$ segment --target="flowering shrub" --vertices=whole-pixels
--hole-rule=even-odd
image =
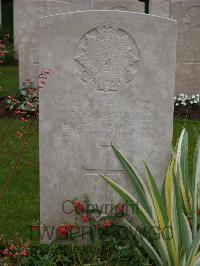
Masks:
[[[113,206],[109,212],[104,213],[96,206],[90,204],[87,196],[84,203],[77,199],[73,199],[72,203],[74,215],[74,224],[65,222],[59,226],[58,231],[58,238],[66,240],[74,240],[78,238],[84,239],[87,234],[90,240],[94,242],[99,241],[106,238],[112,239],[116,238],[122,240],[122,234],[126,233],[126,229],[121,225],[121,221],[124,217],[128,217],[128,215],[125,211],[125,205],[122,203],[120,203],[115,206]]]
[[[2,236],[0,236],[0,265],[21,265],[22,262],[24,258],[28,256],[29,252],[30,245],[30,241],[26,241],[24,242],[20,236],[16,234],[13,239],[9,240],[7,240]]]
[[[19,88],[16,95],[14,96],[8,96],[6,100],[6,102],[9,106],[10,111],[15,110],[15,113],[21,117],[21,115],[33,115],[37,116],[39,112],[39,89],[43,88],[44,83],[45,84],[48,77],[51,73],[51,69],[44,69],[36,79],[34,82],[29,79],[26,80],[23,85],[22,88]]]
[[[200,119],[200,94],[193,95],[189,96],[187,94],[183,94],[183,93],[176,96],[174,98],[174,112],[175,116],[180,117],[184,117],[194,119]]]
[[[0,64],[7,64],[11,63],[14,59],[14,50],[13,46],[10,41],[10,34],[8,33],[4,33],[6,34],[0,34],[1,35],[0,40]]]
[[[181,107],[186,108],[191,106],[192,107],[200,107],[200,94],[196,94],[196,95],[189,96],[186,94],[182,94],[184,93],[180,94],[179,95],[174,97],[174,101],[175,109],[178,107]]]
[[[5,36],[1,39],[0,40],[0,64],[3,64],[5,60],[5,57],[8,52],[7,47],[8,43],[8,39],[9,35],[3,35]]]
[[[75,265],[106,265],[110,266],[115,265],[151,265],[148,257],[143,249],[139,246],[137,241],[133,238],[128,245],[123,244],[127,239],[118,238],[123,227],[116,227],[115,231],[114,231],[116,217],[123,215],[125,210],[124,205],[121,203],[114,207],[113,212],[107,215],[103,216],[94,223],[96,232],[101,236],[100,241],[87,245],[76,244],[76,241],[68,242],[68,245],[61,245],[60,241],[55,241],[50,245],[45,245],[41,244],[37,241],[24,241],[17,233],[12,240],[7,240],[2,236],[0,236],[0,265],[10,266],[19,265],[64,265],[68,266]],[[77,199],[73,201],[75,215],[78,220],[79,217],[84,225],[96,220],[94,217],[96,212],[101,216],[98,207],[96,210],[90,206],[85,202],[82,202]],[[77,233],[78,223],[75,218],[74,223],[63,223],[58,229],[60,236],[58,240],[63,239],[76,240],[76,238],[69,238]],[[39,225],[37,221],[31,225],[31,230],[35,232],[39,232]],[[76,208],[77,205],[81,206],[81,210]]]

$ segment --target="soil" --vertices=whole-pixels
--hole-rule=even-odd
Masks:
[[[180,110],[175,109],[174,114],[175,117],[186,118],[194,119],[196,120],[200,120],[200,108],[197,109],[196,107],[196,109],[192,108],[193,109],[189,108],[187,109],[178,109]]]

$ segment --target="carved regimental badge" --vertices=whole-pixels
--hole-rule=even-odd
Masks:
[[[109,24],[109,25],[100,26],[92,30],[85,34],[78,45],[75,59],[78,70],[80,74],[80,78],[92,88],[93,90],[105,92],[111,92],[118,91],[132,81],[135,77],[140,59],[139,52],[137,46],[135,42],[129,34],[123,30],[115,26]]]

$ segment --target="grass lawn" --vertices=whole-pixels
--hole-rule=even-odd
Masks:
[[[0,66],[0,98],[6,96],[11,95],[15,95],[19,85],[18,68],[17,66]]]
[[[33,221],[39,217],[39,165],[38,158],[39,160],[38,147],[38,121],[30,121],[26,124],[25,124],[19,120],[7,119],[0,119],[0,190],[1,190],[12,171],[14,167],[20,152],[23,148],[22,154],[17,170],[12,179],[9,188],[7,192],[0,202],[0,234],[2,233],[8,236],[12,236],[16,232],[22,233],[24,237],[29,237],[29,226]],[[21,132],[27,131],[27,140],[28,144],[24,148],[23,139],[19,139],[16,135],[17,130]],[[7,132],[3,138],[3,133],[7,128]],[[30,128],[27,130],[26,127]]]

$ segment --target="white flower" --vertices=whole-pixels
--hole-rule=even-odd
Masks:
[[[197,102],[195,99],[194,101],[195,105]]]
[[[198,94],[195,95],[198,97],[200,96],[199,94]]]
[[[193,104],[193,101],[190,101],[190,104]]]
[[[186,103],[185,102],[181,102],[182,105],[186,106]]]
[[[178,98],[175,96],[174,99],[175,100]]]
[[[174,104],[177,106],[179,106],[179,103]]]
[[[186,93],[185,98],[188,99],[188,95]]]
[[[192,99],[195,99],[195,95],[192,95]]]

